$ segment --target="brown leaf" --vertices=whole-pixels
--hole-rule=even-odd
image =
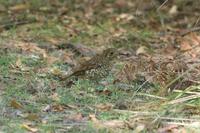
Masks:
[[[82,55],[85,56],[94,56],[96,53],[97,52],[93,49],[86,46],[82,44],[76,44],[74,47],[74,49]]]
[[[89,118],[92,122],[99,123],[99,121],[94,114],[90,114],[89,117]]]
[[[62,76],[62,74],[61,70],[57,68],[54,68],[50,70],[52,72],[50,73],[56,76]]]
[[[165,133],[170,132],[179,127],[178,125],[166,125],[165,127],[158,129],[158,133]]]
[[[115,6],[119,8],[126,8],[128,4],[127,1],[121,0],[116,0],[115,2]]]
[[[16,64],[11,64],[11,66],[14,70],[15,69],[25,72],[27,72],[32,68],[24,66],[22,63],[20,58],[18,58],[15,63]],[[16,72],[18,71],[13,71],[13,70],[11,71]]]
[[[198,36],[198,35],[194,33],[192,33],[188,34],[189,35],[182,37],[184,38],[180,38],[178,39],[180,42],[180,50],[183,51],[191,50],[194,46],[200,46],[200,36]]]
[[[23,11],[29,9],[29,5],[25,4],[19,4],[15,5],[9,8],[9,10],[13,11],[14,12]]]
[[[113,105],[109,103],[104,103],[106,104],[101,104],[94,106],[99,110],[104,111],[108,111],[112,109]]]
[[[77,109],[79,108],[75,105],[68,104],[64,106],[67,108],[70,109]]]
[[[43,39],[49,42],[50,42],[50,44],[56,45],[56,46],[60,44],[62,41],[62,40],[58,38],[53,38],[48,36],[44,36],[46,37],[43,37]]]
[[[59,60],[58,58],[51,56],[47,56],[46,60],[49,66],[50,65],[54,63]]]
[[[64,108],[62,105],[56,104],[57,105],[52,105],[52,111],[57,112],[61,112],[65,109]]]
[[[72,65],[75,65],[76,63],[74,59],[73,60],[72,55],[73,54],[69,53],[64,52],[64,54],[63,52],[61,58],[64,62],[65,63]]]
[[[145,126],[144,124],[138,124],[136,128],[135,129],[136,133],[140,133],[144,131],[146,127]]]
[[[59,97],[58,93],[52,93],[54,94],[50,95],[50,98],[54,101],[58,101],[56,102],[60,101],[60,97]]]
[[[123,21],[128,22],[134,19],[134,16],[131,14],[123,13],[119,15],[116,19],[118,21],[122,20]]]
[[[126,126],[125,122],[121,120],[107,120],[109,121],[105,121],[101,124],[107,128],[125,128]]]
[[[95,128],[99,129],[97,128],[108,128],[112,129],[119,128],[125,128],[126,127],[126,123],[124,121],[120,120],[113,120],[101,121],[97,119],[95,115],[91,114],[89,116],[90,119],[93,123],[95,127]]]
[[[8,11],[7,10],[6,8],[5,5],[0,4],[0,13]]]
[[[174,5],[170,8],[169,13],[170,15],[174,15],[178,13],[178,9],[177,11],[178,7],[175,5]]]
[[[10,106],[15,108],[16,109],[22,109],[23,107],[21,104],[14,99],[10,101]]]
[[[130,82],[136,79],[137,70],[137,66],[134,64],[128,63],[126,64],[125,64],[121,71],[117,74],[117,79],[121,82]]]
[[[136,55],[142,55],[140,54],[145,55],[147,54],[147,47],[143,46],[139,47],[136,51]]]
[[[66,121],[70,121],[81,122],[83,119],[84,121],[84,118],[82,114],[81,113],[78,113],[70,115],[64,119],[68,120]]]
[[[44,112],[48,112],[51,111],[51,105],[48,105],[44,107],[45,108],[41,110]]]
[[[43,109],[42,110],[42,111],[47,112],[53,111],[54,112],[60,112],[64,111],[65,108],[66,110],[66,106],[57,104],[53,104],[55,105],[48,105]]]
[[[112,93],[112,91],[110,90],[104,89],[106,90],[97,90],[95,91],[99,94],[106,95],[111,95]]]
[[[180,45],[180,50],[183,51],[191,50],[192,48],[189,42],[185,40],[186,41],[182,41]]]
[[[19,57],[15,63],[16,68],[21,68],[22,67],[22,63],[20,58]]]
[[[191,40],[193,45],[200,45],[200,36],[194,33],[189,34],[191,35]]]
[[[20,48],[22,51],[27,52],[38,54],[42,55],[43,58],[47,58],[48,57],[46,51],[45,50],[38,47],[37,44],[29,42],[30,43],[17,41],[19,42],[16,41],[12,42],[14,43],[15,47]]]
[[[40,119],[38,115],[36,114],[30,113],[32,114],[28,114],[25,118],[32,121],[38,121]]]
[[[34,133],[38,131],[38,129],[36,128],[34,128],[27,124],[22,124],[21,127],[29,131]]]
[[[121,28],[112,28],[111,26],[110,31],[112,34],[112,36],[117,38],[123,35],[123,34],[127,32],[125,29]]]

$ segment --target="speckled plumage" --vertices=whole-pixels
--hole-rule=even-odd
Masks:
[[[117,52],[116,49],[112,48],[109,48],[105,50],[100,54],[98,54],[93,57],[89,60],[82,63],[76,67],[72,69],[71,73],[70,73],[62,79],[67,79],[73,76],[77,77],[81,77],[86,78],[88,79],[97,81],[108,76],[110,69],[111,71],[112,65],[112,60],[117,56]]]

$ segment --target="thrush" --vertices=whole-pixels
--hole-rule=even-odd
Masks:
[[[82,63],[77,66],[78,67],[73,68],[71,72],[62,78],[62,80],[64,80],[74,76],[75,77],[81,77],[86,78],[92,80],[98,81],[102,79],[103,78],[107,77],[112,67],[113,61],[117,56],[117,50],[113,48],[109,48],[105,50],[100,54],[98,54],[94,56],[89,60]]]

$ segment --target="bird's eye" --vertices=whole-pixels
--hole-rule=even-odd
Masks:
[[[115,53],[111,52],[110,55],[113,55]]]

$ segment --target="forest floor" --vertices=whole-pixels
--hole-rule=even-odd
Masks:
[[[27,132],[45,132],[54,133],[65,132],[83,132],[87,133],[102,132],[158,132],[162,133],[169,132],[200,132],[200,61],[200,8],[199,6],[200,2],[191,0],[180,0],[172,1],[164,0],[144,1],[136,0],[109,0],[105,1],[101,0],[66,0],[33,0],[25,1],[21,0],[17,1],[13,0],[8,1],[0,0],[0,132],[18,133]],[[61,81],[59,76],[68,71],[75,66],[81,61],[87,60],[100,51],[112,47],[119,51],[119,55],[114,64],[109,76],[102,80],[101,84],[97,84],[87,79],[82,79],[67,81]]]

